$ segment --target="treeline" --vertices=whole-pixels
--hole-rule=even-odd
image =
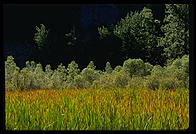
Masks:
[[[54,35],[54,31],[46,28],[42,23],[40,27],[36,27],[36,32],[34,36],[35,50],[29,58],[29,60],[40,62],[44,65],[50,64],[52,68],[56,67],[61,63],[67,64],[74,59],[83,68],[92,60],[96,62],[98,68],[103,70],[104,66],[103,65],[108,61],[112,63],[112,66],[116,66],[122,63],[129,58],[136,59],[141,58],[144,62],[148,62],[154,65],[158,64],[162,66],[166,65],[167,61],[176,59],[189,54],[190,36],[189,38],[190,26],[190,16],[189,11],[191,6],[187,4],[165,4],[166,9],[165,12],[165,17],[162,21],[154,19],[153,12],[150,8],[144,7],[142,11],[129,12],[126,17],[121,19],[120,21],[115,24],[101,26],[97,28],[97,34],[93,35],[91,39],[85,39],[80,33],[79,28],[73,27],[63,35],[57,35],[60,37],[58,39],[56,35]]]
[[[106,64],[104,70],[98,70],[92,60],[85,69],[80,70],[78,65],[74,60],[66,67],[62,64],[58,65],[58,68],[52,70],[50,65],[46,65],[44,68],[39,62],[38,64],[33,61],[27,61],[25,67],[21,69],[17,66],[12,56],[8,56],[5,62],[5,90],[19,90],[42,89],[81,89],[90,88],[94,89],[99,88],[105,88],[109,89],[114,88],[129,88],[138,89],[145,88],[154,90],[159,89],[163,89],[167,90],[170,89],[185,88],[189,88],[189,56],[187,55],[182,56],[184,57],[168,62],[166,66],[162,67],[159,65],[154,66],[149,63],[144,61],[140,59],[129,59],[125,60],[122,66],[120,64],[113,69],[108,61]]]

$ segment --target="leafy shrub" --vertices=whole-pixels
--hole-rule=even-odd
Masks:
[[[6,61],[5,62],[5,88],[8,90],[13,90],[17,88],[17,83],[16,85],[17,80],[16,79],[18,78],[18,74],[20,69],[17,67],[15,61],[14,63],[14,58],[12,56],[8,56]]]
[[[179,81],[175,78],[170,77],[166,77],[160,80],[160,89],[165,89],[166,90],[173,89],[177,89],[179,86]]]
[[[154,75],[150,75],[145,77],[144,86],[146,88],[154,90],[158,89],[160,85],[159,81],[159,77]]]
[[[84,79],[85,78],[80,75],[77,75],[74,79],[74,85],[76,89],[81,89],[88,88],[91,84],[90,85],[89,81],[87,81]]]
[[[67,80],[68,84],[69,83],[73,82],[75,76],[77,76],[80,72],[80,70],[78,68],[78,64],[74,61],[73,61],[68,65],[67,72],[68,73]]]
[[[136,89],[143,89],[144,87],[144,78],[139,76],[133,76],[129,82],[127,86],[127,88]]]
[[[95,70],[90,68],[86,68],[82,70],[81,75],[84,79],[85,80],[89,82],[91,85],[93,82],[93,81],[98,79],[100,75],[97,70]]]
[[[105,68],[105,72],[111,74],[113,70],[109,62],[107,62]]]
[[[123,67],[119,65],[115,67],[113,71],[115,71],[120,72],[123,68]]]
[[[8,90],[19,90],[20,89],[19,86],[19,72],[20,70],[17,66],[16,69],[15,69],[11,78],[11,82],[8,83],[6,80],[5,89]]]
[[[114,81],[112,81],[114,86],[120,88],[125,88],[128,84],[128,83],[130,80],[130,78],[128,74],[122,71],[120,72],[113,72],[111,76],[111,79]]]
[[[88,68],[95,70],[96,69],[96,65],[95,67],[93,60],[92,62],[91,60],[87,67]]]
[[[165,73],[165,69],[159,65],[155,65],[152,70],[151,73],[152,75],[161,77],[161,78],[165,76],[166,74]]]
[[[44,88],[48,89],[46,88],[50,89],[53,88],[53,82],[52,78],[53,74],[53,70],[52,70],[50,65],[46,65],[45,70],[45,76],[44,81],[45,85]]]
[[[14,58],[12,56],[8,56],[6,61],[5,62],[5,81],[9,83],[11,80],[13,74],[16,69],[16,66],[17,68],[15,61],[14,63]]]
[[[46,89],[51,88],[58,89],[62,89],[69,88],[67,89],[82,88],[90,88],[88,87],[97,88],[116,88],[114,87],[122,88],[126,88],[126,87],[135,89],[142,88],[146,88],[155,90],[159,88],[169,90],[167,89],[185,88],[189,88],[189,56],[185,55],[181,59],[177,59],[172,62],[166,66],[162,67],[158,65],[153,66],[149,63],[145,63],[140,59],[129,59],[124,62],[123,66],[116,66],[113,71],[109,62],[106,63],[105,72],[99,70],[95,70],[96,66],[94,64],[92,60],[87,67],[83,69],[81,73],[78,68],[78,64],[74,61],[69,64],[67,69],[61,64],[53,71],[50,65],[46,66],[44,71],[41,64],[37,64],[33,61],[29,62],[29,61],[26,62],[26,66],[21,70],[17,67],[12,56],[8,56],[5,62],[5,86],[6,90],[25,90],[38,88],[39,89]]]
[[[151,64],[147,62],[146,64],[145,62],[144,75],[144,76],[149,75],[150,75],[153,68],[153,64],[152,66]]]
[[[113,82],[112,78],[111,80],[112,76],[111,74],[102,74],[99,78],[99,79],[94,81],[92,85],[92,88],[110,88],[114,87]]]
[[[126,60],[123,64],[123,70],[127,73],[128,73],[131,78],[133,75],[143,76],[145,72],[145,66],[144,62],[140,59],[130,59]]]
[[[18,81],[17,88],[21,90],[33,89],[33,78],[32,80],[33,75],[30,71],[29,73],[26,68],[23,68],[20,72],[19,76],[18,77]],[[38,86],[42,84],[38,83],[36,86],[39,88]]]

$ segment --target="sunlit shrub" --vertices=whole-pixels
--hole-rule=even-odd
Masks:
[[[158,89],[160,85],[159,78],[159,77],[154,75],[150,75],[145,77],[144,86],[146,88],[154,90]]]
[[[113,79],[112,78],[111,80],[112,76],[111,74],[104,74],[100,76],[99,79],[94,81],[92,85],[92,88],[110,88],[114,87],[113,83]]]
[[[93,69],[89,68],[86,68],[82,70],[81,75],[84,79],[85,80],[89,82],[91,84],[94,82],[92,81],[99,79],[100,74],[99,73],[99,72]]]
[[[80,72],[79,67],[78,69],[78,64],[74,61],[73,61],[68,65],[67,72],[68,74],[67,78],[67,82],[70,83],[74,80],[74,77],[78,75]]]
[[[113,70],[110,64],[110,62],[107,62],[105,68],[105,72],[111,74]]]
[[[84,79],[85,78],[80,75],[77,75],[74,79],[74,85],[76,89],[81,89],[88,88],[91,84],[90,85],[89,81],[87,81]]]
[[[115,67],[113,71],[115,71],[120,72],[123,68],[123,67],[119,65]]]
[[[129,59],[125,61],[124,60],[123,66],[123,70],[127,73],[128,73],[131,78],[133,75],[143,76],[145,72],[145,63],[140,59]]]
[[[113,72],[111,76],[110,76],[113,81],[112,81],[114,86],[120,88],[125,88],[128,84],[128,83],[130,80],[130,78],[128,74],[122,71],[120,72]]]
[[[136,89],[143,89],[144,87],[144,78],[139,76],[133,76],[129,82],[127,86],[127,88]]]
[[[160,80],[160,89],[165,89],[166,90],[173,89],[177,89],[179,86],[179,81],[175,78],[170,77],[166,77]]]

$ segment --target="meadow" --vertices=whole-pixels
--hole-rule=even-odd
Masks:
[[[5,101],[6,129],[9,130],[183,130],[189,127],[189,89],[165,90],[158,89],[160,90],[141,89],[135,90],[127,88],[126,89],[116,88],[111,89],[90,89],[58,90],[44,90],[16,91],[6,91]]]

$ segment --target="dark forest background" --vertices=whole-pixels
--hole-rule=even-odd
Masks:
[[[128,13],[137,11],[139,14],[145,7],[151,9],[153,16],[153,20],[158,20],[160,23],[156,27],[156,36],[163,38],[165,37],[164,30],[160,29],[169,22],[164,21],[166,14],[166,9],[170,10],[170,13],[178,13],[182,15],[186,10],[182,14],[178,8],[178,6],[174,12],[175,6],[166,8],[166,4],[125,4],[127,5],[119,4],[100,4],[66,5],[17,5],[9,4],[3,6],[3,21],[4,25],[3,29],[4,47],[4,57],[6,60],[7,56],[12,55],[15,59],[16,64],[20,67],[24,67],[27,60],[32,60],[38,63],[39,62],[44,66],[50,64],[55,69],[61,62],[64,65],[68,65],[74,59],[79,66],[79,68],[85,68],[91,60],[93,61],[98,69],[104,69],[106,61],[110,62],[112,67],[122,64],[127,58],[140,58],[146,62],[149,62],[153,65],[157,64],[162,65],[166,64],[167,60],[170,59],[179,57],[189,53],[188,48],[185,48],[186,51],[173,57],[164,55],[164,46],[157,49],[151,55],[151,57],[146,58],[145,48],[144,51],[139,51],[143,48],[136,47],[136,49],[128,49],[124,50],[121,46],[134,43],[124,43],[120,36],[115,36],[112,34],[104,38],[100,38],[100,34],[98,31],[98,27],[106,27],[106,30],[113,31],[114,27],[121,19],[126,17]],[[34,40],[34,36],[36,32],[35,26],[40,27],[42,23],[49,31],[46,44],[40,49],[38,49]],[[190,24],[188,14],[188,18],[182,18],[187,21],[184,23]],[[190,28],[188,24],[188,29]],[[70,35],[72,36],[65,36]]]

